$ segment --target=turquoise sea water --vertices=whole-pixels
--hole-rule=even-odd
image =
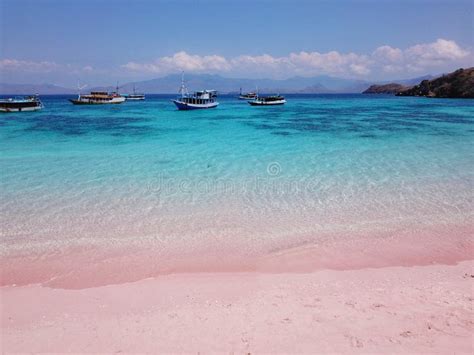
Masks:
[[[253,107],[232,97],[221,97],[218,109],[186,112],[177,111],[168,96],[149,96],[145,102],[127,102],[121,105],[100,106],[74,106],[64,97],[44,97],[45,110],[34,113],[2,114],[0,118],[2,254],[41,253],[75,245],[155,247],[161,256],[173,251],[218,250],[222,248],[249,254],[312,242],[331,236],[361,235],[407,226],[435,223],[464,223],[472,217],[474,110],[474,101],[355,95],[289,95],[287,105],[272,107]]]

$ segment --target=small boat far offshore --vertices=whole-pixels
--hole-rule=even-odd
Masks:
[[[39,99],[37,94],[32,96],[22,97],[9,98],[5,99],[0,99],[0,112],[21,112],[36,111],[41,109],[44,107],[41,101]]]
[[[253,106],[259,106],[278,105],[282,105],[286,103],[286,101],[284,97],[280,95],[275,95],[273,96],[267,96],[263,97],[257,96],[254,100],[248,101],[249,104]]]
[[[217,90],[207,90],[197,91],[192,95],[188,94],[187,88],[184,83],[184,75],[183,73],[181,86],[180,91],[180,97],[174,100],[172,100],[179,110],[185,110],[204,109],[215,108],[220,104],[216,101],[217,94]]]
[[[145,100],[145,94],[141,93],[136,93],[136,89],[134,84],[133,87],[133,93],[125,96],[127,101],[136,101]]]
[[[252,100],[256,99],[258,95],[257,94],[256,92],[250,92],[243,94],[242,92],[242,88],[240,88],[239,99],[240,100]]]

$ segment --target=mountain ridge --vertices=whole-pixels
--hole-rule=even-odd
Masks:
[[[235,93],[241,88],[245,91],[255,91],[257,87],[260,93],[278,93],[282,94],[297,93],[361,93],[371,85],[389,83],[385,81],[376,82],[357,79],[347,79],[322,75],[310,77],[293,77],[286,79],[267,79],[229,78],[214,74],[189,74],[184,77],[189,91],[207,89],[215,89],[222,93]],[[178,91],[181,81],[181,74],[171,74],[164,77],[126,83],[120,86],[120,93],[132,93],[134,85],[138,91],[148,94],[173,94]],[[0,83],[0,94],[16,95],[37,93],[42,95],[55,94],[77,94],[77,89],[64,87],[52,84],[16,84]],[[107,91],[115,91],[115,86],[96,86],[84,91],[102,90]],[[415,84],[420,82],[419,78],[397,80],[398,83]],[[423,79],[431,76],[424,76]]]
[[[70,94],[77,93],[77,90],[60,86],[53,84],[20,84],[0,83],[0,95],[30,95],[34,94],[51,95]]]
[[[424,80],[411,88],[397,93],[398,96],[421,96],[437,98],[474,98],[474,66],[466,69],[461,68],[455,71],[431,80]]]

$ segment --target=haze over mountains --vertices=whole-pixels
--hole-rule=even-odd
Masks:
[[[76,90],[59,86],[52,84],[20,84],[0,83],[0,95],[29,95],[33,94],[48,95],[56,95],[77,93],[77,88]]]
[[[254,91],[257,87],[259,92],[266,93],[361,93],[373,84],[383,84],[388,82],[377,82],[353,79],[347,79],[328,76],[302,77],[294,77],[282,80],[268,79],[228,78],[219,75],[205,74],[186,74],[185,79],[187,87],[190,91],[206,89],[215,89],[224,94],[238,92],[240,87],[244,91]],[[127,83],[120,86],[120,93],[127,93],[132,92],[135,85],[137,91],[149,94],[173,94],[177,92],[181,82],[181,74],[173,74],[163,77],[149,80]],[[18,84],[0,83],[0,94],[22,95],[37,93],[42,95],[55,94],[77,94],[77,89],[57,86],[53,84]],[[434,78],[430,74],[426,76],[403,80],[395,80],[395,82],[405,85],[417,85],[421,80]],[[94,90],[114,91],[116,86],[106,86],[102,87],[86,87],[83,92]]]

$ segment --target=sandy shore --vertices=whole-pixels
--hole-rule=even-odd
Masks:
[[[422,353],[472,353],[474,324],[473,311],[473,261],[464,261],[454,265],[440,265],[370,268],[354,270],[324,270],[307,273],[211,273],[166,275],[136,282],[82,289],[58,289],[36,285],[1,288],[2,306],[2,352],[9,352],[247,352],[362,352],[393,353],[399,352]]]
[[[160,248],[153,242],[137,247],[133,245],[115,246],[113,240],[106,246],[99,247],[86,244],[74,247],[55,247],[48,251],[35,251],[10,253],[0,258],[0,286],[22,286],[37,284],[52,288],[79,289],[138,281],[169,274],[186,273],[235,273],[256,272],[263,273],[310,272],[328,269],[333,270],[348,270],[397,266],[418,266],[438,264],[451,265],[474,258],[474,230],[471,224],[440,224],[429,227],[424,225],[420,228],[415,227],[375,233],[344,235],[339,238],[330,237],[325,240],[277,249],[246,253],[242,245],[231,244],[239,237],[223,234],[213,245],[195,246],[185,246],[173,253],[165,248]],[[307,239],[305,235],[287,239]],[[225,248],[220,247],[228,244],[232,246]]]

